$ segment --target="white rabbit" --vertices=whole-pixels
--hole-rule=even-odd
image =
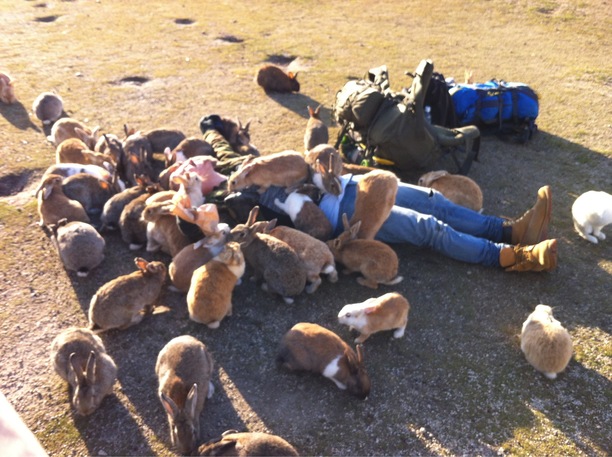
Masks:
[[[575,228],[579,235],[592,243],[597,244],[599,240],[603,241],[607,236],[601,231],[603,227],[612,223],[612,195],[603,191],[596,191],[592,190],[584,193],[577,198],[572,206],[572,215]]]
[[[553,316],[551,306],[539,304],[523,324],[521,336],[521,348],[528,362],[537,370],[541,372],[549,379],[555,379],[559,373],[565,369],[571,359],[573,351],[573,345],[569,332]]]

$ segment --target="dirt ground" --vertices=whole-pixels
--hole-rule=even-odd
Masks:
[[[570,209],[575,197],[592,188],[612,192],[612,129],[610,13],[597,2],[489,2],[478,4],[451,1],[442,6],[416,1],[407,10],[403,2],[385,2],[373,12],[368,2],[311,4],[307,2],[148,2],[144,5],[112,1],[5,2],[0,0],[1,67],[15,76],[19,103],[9,106],[0,103],[0,339],[0,389],[50,455],[173,455],[165,414],[156,395],[155,357],[172,337],[188,333],[205,342],[215,361],[215,395],[207,402],[201,418],[202,440],[212,439],[228,429],[271,432],[286,438],[304,455],[608,455],[612,449],[611,418],[612,240],[590,245],[573,231]],[[421,248],[396,245],[403,282],[374,291],[359,286],[352,275],[334,284],[324,281],[317,293],[300,295],[292,306],[268,295],[246,280],[234,290],[234,313],[215,331],[189,320],[184,295],[164,289],[161,302],[172,311],[149,317],[131,329],[103,334],[104,343],[120,369],[114,391],[91,417],[76,417],[70,409],[68,387],[55,374],[49,360],[49,344],[66,326],[86,326],[89,301],[100,285],[132,270],[134,254],[170,263],[168,255],[129,251],[117,233],[106,234],[106,257],[102,265],[85,280],[64,270],[48,237],[37,225],[36,203],[31,195],[44,169],[54,161],[54,149],[45,139],[45,129],[31,113],[31,103],[41,91],[54,90],[64,97],[66,114],[120,135],[125,122],[141,129],[170,126],[196,136],[201,115],[216,113],[251,121],[252,140],[263,153],[301,148],[308,106],[323,104],[323,118],[335,135],[329,112],[336,92],[350,76],[361,76],[368,68],[387,63],[394,88],[410,82],[401,72],[413,70],[422,58],[433,58],[437,70],[461,79],[466,66],[473,68],[477,81],[497,77],[529,83],[542,95],[538,134],[526,145],[504,143],[494,137],[484,137],[480,157],[469,174],[484,191],[484,213],[517,217],[534,203],[539,186],[551,184],[554,204],[550,236],[559,239],[559,266],[554,272],[517,274],[453,261]],[[362,402],[337,389],[330,381],[315,375],[290,373],[276,367],[274,360],[281,336],[296,322],[318,322],[352,343],[353,335],[335,319],[342,306],[391,291],[401,292],[412,304],[405,338],[394,340],[389,332],[377,334],[365,342],[365,362],[372,381],[371,397]],[[566,371],[555,381],[548,381],[527,363],[520,350],[518,337],[523,321],[538,303],[548,304],[573,337],[575,354]],[[251,81],[256,68],[265,60],[297,58],[302,89],[299,94],[268,97]],[[404,177],[414,183],[416,173]]]

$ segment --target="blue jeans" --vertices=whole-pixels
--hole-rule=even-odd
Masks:
[[[440,193],[431,189],[400,182],[395,203],[388,218],[383,224],[376,236],[377,239],[386,243],[407,243],[417,246],[430,248],[436,252],[459,261],[490,266],[499,266],[500,249],[509,245],[502,243],[503,229],[503,219],[495,216],[484,215],[451,202]],[[354,176],[346,186],[344,196],[340,204],[340,214],[347,213],[349,220],[354,212],[358,176]],[[337,236],[343,229],[340,223],[333,236]]]

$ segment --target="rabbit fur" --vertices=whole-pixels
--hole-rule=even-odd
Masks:
[[[263,88],[266,93],[275,92],[283,93],[300,92],[300,85],[297,79],[297,73],[290,72],[286,72],[282,69],[274,65],[264,65],[257,70],[256,79],[257,84]]]
[[[200,435],[200,416],[207,398],[211,398],[214,392],[214,387],[211,381],[214,364],[212,357],[203,343],[190,335],[183,335],[171,339],[160,351],[156,360],[155,371],[158,381],[158,396],[167,416],[170,432],[171,442],[178,452],[184,455],[190,455],[196,448]]]
[[[311,168],[312,174],[311,181],[323,192],[338,196],[342,191],[342,185],[339,177],[343,174],[343,165],[341,156],[335,148],[327,144],[320,144],[305,153],[305,160]]]
[[[164,149],[165,164],[165,168],[167,168],[175,163],[181,163],[192,157],[201,155],[208,156],[214,156],[215,154],[211,145],[207,142],[201,139],[194,137],[189,137],[182,140],[173,150],[169,147]]]
[[[87,173],[78,173],[64,179],[62,183],[62,189],[65,195],[69,198],[79,202],[85,210],[88,215],[93,215],[101,213],[106,202],[115,194],[117,189],[115,188],[105,180],[96,177]]]
[[[335,283],[338,279],[334,257],[329,248],[325,243],[297,229],[285,226],[277,226],[270,231],[270,235],[285,242],[294,249],[306,268],[308,284],[304,290],[308,293],[313,293],[317,290],[321,283],[321,274],[327,275],[330,282]]]
[[[117,230],[120,217],[123,210],[128,203],[139,196],[146,193],[150,195],[160,190],[157,184],[155,184],[145,175],[137,175],[134,180],[138,183],[134,186],[126,189],[113,195],[104,205],[100,219],[101,225],[100,231],[111,230]]]
[[[142,213],[142,217],[147,223],[146,233],[147,237],[147,243],[146,250],[149,252],[155,252],[161,249],[164,252],[172,256],[177,254],[190,243],[188,238],[180,230],[175,217],[172,213],[172,204],[164,201],[158,202],[146,203]]]
[[[317,324],[302,322],[293,326],[282,338],[276,362],[280,365],[291,370],[301,370],[319,373],[333,381],[340,389],[345,390],[361,399],[365,399],[369,395],[371,382],[363,362],[363,352],[362,345],[357,345],[357,354],[335,333]]]
[[[147,192],[133,199],[124,206],[119,218],[119,227],[122,239],[128,245],[130,250],[138,250],[147,244],[147,230],[148,222],[141,217],[147,204],[147,200],[150,196]]]
[[[50,358],[56,372],[61,378],[69,383],[72,389],[72,404],[77,414],[85,416],[94,412],[100,405],[103,399],[112,393],[117,374],[117,368],[112,358],[108,355],[101,339],[90,330],[85,328],[70,327],[58,334],[51,343]]]
[[[560,372],[565,370],[572,356],[573,346],[570,334],[553,316],[551,307],[539,303],[523,324],[520,338],[521,342],[521,349],[527,360],[536,370],[541,372],[549,379],[554,380]]]
[[[340,324],[348,325],[351,329],[355,329],[361,333],[355,340],[355,343],[362,343],[372,334],[381,331],[395,329],[394,338],[399,338],[403,337],[408,321],[408,315],[410,307],[409,303],[405,297],[395,292],[391,292],[376,298],[370,298],[360,303],[348,304],[343,307],[338,315],[338,320]]]
[[[12,104],[18,101],[15,95],[14,85],[14,81],[11,76],[4,72],[0,72],[0,102],[7,104]]]
[[[60,258],[65,268],[71,271],[75,271],[79,277],[85,277],[104,260],[105,240],[91,225],[84,222],[76,221],[68,222],[62,218],[53,229],[53,239]]]
[[[276,222],[275,220],[268,222],[255,222],[259,209],[258,205],[251,210],[246,224],[238,224],[230,232],[228,241],[235,241],[239,243],[249,266],[253,269],[255,280],[263,279],[262,289],[271,293],[280,295],[287,304],[293,303],[293,297],[299,294],[304,290],[306,283],[306,270],[302,262],[294,250],[284,242],[267,234],[261,232],[272,229]]]
[[[304,145],[305,151],[309,151],[316,146],[322,144],[327,144],[329,140],[329,135],[328,128],[320,118],[320,114],[321,104],[315,109],[314,109],[307,105],[309,116],[304,137]]]
[[[186,139],[186,135],[181,131],[177,129],[161,128],[156,128],[143,132],[143,135],[148,139],[152,152],[156,152],[160,153],[164,152],[166,148],[173,149],[177,147],[182,141]]]
[[[399,260],[394,250],[384,243],[377,240],[371,240],[357,239],[357,235],[361,222],[349,225],[347,216],[343,213],[343,223],[346,230],[336,238],[327,242],[336,261],[343,264],[345,268],[344,273],[360,272],[363,276],[357,278],[357,282],[361,285],[375,289],[379,288],[377,284],[393,285],[402,281],[403,277],[398,275]]]
[[[36,117],[41,121],[43,125],[49,125],[58,120],[63,115],[63,99],[57,94],[50,92],[43,92],[35,99],[32,105],[32,110]]]
[[[276,435],[260,432],[244,432],[240,433],[234,430],[228,430],[219,437],[203,444],[198,447],[198,455],[203,456],[237,456],[241,457],[264,456],[297,456],[299,455],[296,449],[284,439]]]
[[[47,138],[51,143],[57,146],[63,141],[69,138],[79,138],[86,144],[88,149],[93,150],[98,139],[98,135],[99,127],[90,128],[83,123],[73,118],[66,117],[58,120],[54,123],[50,134]]]
[[[39,217],[39,226],[47,226],[56,224],[62,219],[66,219],[68,222],[73,221],[90,222],[90,219],[82,205],[78,201],[68,198],[64,193],[62,187],[63,177],[58,175],[51,174],[44,178],[35,192]]]
[[[452,174],[445,170],[438,170],[426,173],[419,178],[418,185],[424,187],[428,187],[436,190],[443,194],[446,198],[457,204],[481,213],[483,206],[483,195],[480,186],[473,180],[467,176]]]
[[[572,217],[575,229],[580,236],[592,243],[596,244],[600,241],[605,240],[606,236],[602,231],[604,227],[612,223],[612,195],[603,191],[596,191],[592,190],[584,193],[575,200],[572,206]]]
[[[333,229],[331,223],[320,208],[306,195],[296,191],[289,194],[284,202],[276,198],[274,204],[289,216],[295,228],[321,241],[328,241],[332,235]]]
[[[213,329],[218,328],[223,318],[232,314],[232,291],[243,275],[245,270],[245,260],[238,243],[234,242],[228,242],[222,251],[208,262],[196,269],[193,273],[187,297],[187,302],[190,320],[204,324]]]
[[[156,261],[149,262],[142,258],[138,257],[134,260],[138,270],[118,277],[101,286],[91,299],[89,310],[89,328],[93,330],[97,327],[103,330],[107,330],[115,328],[124,329],[139,323],[143,318],[145,313],[151,312],[160,295],[166,276],[166,267],[162,262]]]

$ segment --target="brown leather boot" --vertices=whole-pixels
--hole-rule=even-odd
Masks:
[[[557,267],[557,239],[543,241],[535,245],[525,246],[512,246],[503,248],[500,252],[500,265],[507,271],[551,271]]]
[[[535,205],[521,217],[513,221],[504,222],[504,226],[511,226],[511,244],[516,245],[533,245],[547,239],[548,231],[548,224],[550,223],[552,208],[552,193],[549,185],[541,187],[538,191],[538,196]]]

